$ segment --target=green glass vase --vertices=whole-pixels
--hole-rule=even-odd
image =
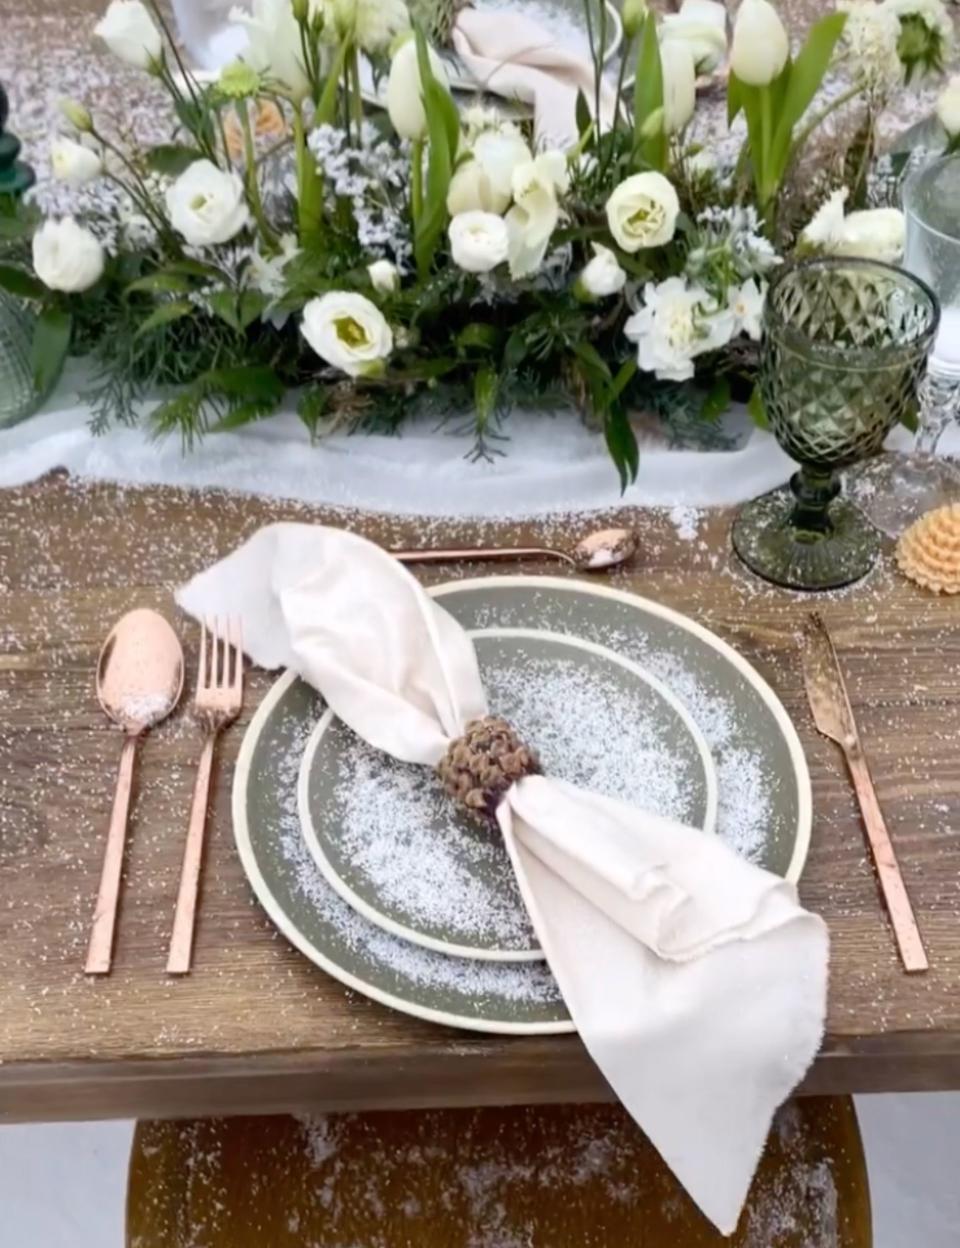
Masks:
[[[34,413],[44,398],[35,385],[32,363],[32,344],[36,317],[16,298],[0,291],[0,428],[12,425]]]
[[[854,504],[840,496],[839,470],[878,452],[891,428],[914,410],[918,385],[939,320],[937,297],[922,281],[894,267],[874,261],[829,256],[782,267],[771,284],[765,305],[760,377],[761,396],[770,428],[782,448],[801,465],[788,486],[746,504],[734,523],[732,537],[735,550],[744,563],[765,580],[797,590],[824,590],[852,583],[870,571],[879,550],[879,535]]]

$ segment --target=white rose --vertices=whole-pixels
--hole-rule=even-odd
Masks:
[[[661,24],[661,38],[663,42],[680,41],[687,45],[692,55],[697,73],[708,74],[716,70],[723,61],[727,46],[726,26],[727,16],[725,6],[716,0],[683,0],[679,12],[665,15]]]
[[[96,284],[104,271],[105,257],[103,248],[95,237],[68,217],[60,221],[48,220],[34,234],[32,246],[33,267],[40,280],[50,289],[66,292],[82,292]]]
[[[688,44],[674,40],[669,40],[662,44],[660,50],[663,84],[663,127],[666,134],[674,134],[682,130],[693,117],[696,104],[696,72],[692,54]]]
[[[474,273],[487,273],[507,259],[509,246],[507,226],[503,218],[495,214],[481,211],[469,211],[453,216],[449,228],[449,237],[452,257],[456,265],[464,271]]]
[[[400,276],[396,265],[384,258],[371,263],[367,267],[367,271],[374,289],[381,293],[394,293],[400,286]]]
[[[834,254],[869,258],[892,264],[898,264],[903,259],[905,240],[905,218],[901,210],[890,208],[878,208],[852,212],[844,219],[838,236],[830,249]]]
[[[668,179],[659,172],[649,171],[629,177],[615,189],[607,201],[606,210],[609,227],[614,239],[623,250],[632,253],[644,248],[662,246],[673,238],[680,206],[676,191]]]
[[[54,177],[74,187],[85,185],[100,176],[103,170],[102,161],[98,153],[80,143],[63,136],[59,136],[52,141],[50,157]]]
[[[205,246],[227,242],[234,237],[248,224],[249,215],[244,195],[243,183],[238,174],[220,170],[207,159],[192,163],[166,191],[166,204],[170,219],[175,229],[193,246]]]
[[[509,240],[509,262],[511,276],[515,279],[531,276],[540,268],[559,218],[558,192],[563,192],[569,187],[569,175],[564,154],[556,151],[548,151],[515,169],[512,178],[514,204],[505,219]]]
[[[329,364],[353,377],[374,376],[380,373],[393,348],[393,336],[389,324],[376,306],[361,294],[348,292],[331,292],[308,302],[304,308],[301,331],[312,349]]]
[[[765,301],[766,287],[751,278],[738,287],[732,287],[728,293],[728,307],[734,318],[733,336],[739,333],[745,333],[756,342],[760,339],[762,330],[762,315]]]
[[[461,164],[453,175],[448,193],[447,206],[451,216],[468,211],[481,211],[502,214],[508,207],[512,198],[512,178],[516,169],[532,160],[530,149],[518,130],[512,127],[505,127],[500,130],[485,130],[478,135],[472,149],[472,158]]]
[[[619,293],[625,284],[627,275],[610,249],[600,244],[593,243],[594,255],[581,272],[576,284],[576,291],[581,298],[594,299],[603,298]]]
[[[728,309],[718,310],[702,287],[688,287],[683,277],[671,277],[657,286],[648,282],[643,293],[644,305],[625,323],[624,334],[637,344],[639,367],[663,380],[684,381],[695,375],[695,356],[723,347],[734,334],[734,314]]]
[[[138,0],[111,0],[105,15],[95,27],[95,33],[102,38],[111,52],[121,60],[137,68],[147,70],[160,63],[163,51],[161,35],[145,5]]]
[[[766,0],[742,0],[734,23],[731,53],[731,68],[738,79],[747,85],[764,86],[772,82],[782,71],[789,55],[789,38],[776,9]]]
[[[243,7],[234,7],[230,13],[230,21],[244,27],[247,33],[248,46],[243,53],[243,58],[260,73],[278,81],[294,101],[302,101],[310,91],[310,82],[304,67],[300,28],[296,20],[289,0],[253,0],[252,12]]]
[[[941,93],[936,104],[936,114],[942,126],[950,137],[960,134],[960,75],[955,75],[949,79],[948,83]]]
[[[391,123],[399,137],[417,141],[425,139],[427,131],[427,119],[422,97],[423,93],[418,61],[416,39],[408,38],[393,55],[389,73],[386,95],[387,108]],[[445,87],[448,82],[446,71],[440,58],[432,48],[428,48],[429,60],[434,77]]]

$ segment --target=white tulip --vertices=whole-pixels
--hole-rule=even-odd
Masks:
[[[68,217],[59,221],[47,220],[34,234],[32,245],[33,268],[40,279],[49,289],[67,292],[82,292],[96,284],[104,271],[105,253],[95,236]]]
[[[723,347],[735,333],[734,313],[729,309],[718,309],[705,289],[697,286],[689,287],[683,277],[672,277],[657,285],[649,283],[644,287],[642,307],[624,324],[624,334],[637,345],[639,368],[663,380],[684,381],[694,376],[696,356]]]
[[[512,180],[515,169],[533,160],[531,152],[521,133],[510,125],[499,130],[485,130],[478,135],[472,149],[472,158],[460,165],[453,175],[448,193],[447,206],[450,216],[469,211],[481,211],[502,214],[508,207],[512,198]]]
[[[747,85],[766,86],[779,76],[785,65],[790,51],[788,34],[776,10],[768,0],[742,0],[734,23],[731,53],[731,68],[738,79]]]
[[[63,136],[59,136],[52,141],[50,157],[53,173],[56,178],[74,187],[85,185],[100,176],[103,171],[102,160],[97,152],[82,144]]]
[[[276,80],[293,100],[301,101],[309,94],[310,82],[304,65],[300,28],[294,16],[290,0],[253,0],[252,12],[243,7],[234,7],[230,13],[230,21],[247,29],[248,45],[242,56],[262,75]]]
[[[423,140],[427,133],[427,119],[423,99],[423,89],[419,68],[416,40],[410,37],[397,50],[392,59],[386,91],[387,108],[391,123],[399,136],[413,141]],[[440,58],[432,48],[428,48],[429,60],[434,77],[445,87],[448,82],[446,71]]]
[[[892,208],[878,208],[874,209],[854,211],[844,218],[839,234],[830,249],[834,254],[869,258],[892,264],[898,264],[903,259],[905,240],[905,217],[900,210]]]
[[[243,182],[237,173],[220,170],[209,160],[200,160],[190,165],[166,191],[166,204],[171,223],[190,245],[202,247],[226,242],[235,237],[249,222],[249,214],[245,200]]]
[[[559,218],[558,192],[564,193],[569,185],[569,174],[564,153],[556,151],[547,151],[514,170],[512,182],[514,204],[505,218],[509,239],[509,262],[511,276],[515,279],[531,276],[540,268]]]
[[[950,137],[960,134],[960,75],[955,75],[950,79],[938,98],[936,105],[936,114],[942,126]]]
[[[367,271],[374,289],[381,293],[393,293],[399,289],[400,281],[400,275],[397,266],[388,260],[381,259],[367,265]]]
[[[691,50],[686,43],[675,40],[668,40],[660,46],[663,87],[663,129],[666,134],[674,134],[684,129],[694,115],[696,103],[696,71]]]
[[[575,290],[579,298],[590,300],[608,297],[618,293],[623,289],[627,276],[613,252],[602,244],[593,243],[594,255],[584,268],[575,284]]]
[[[389,325],[379,309],[363,295],[351,292],[331,292],[307,302],[303,310],[302,333],[313,350],[329,364],[352,377],[375,376],[383,373],[385,361],[393,351],[393,335]]]
[[[727,17],[725,6],[716,0],[683,0],[679,12],[666,14],[661,22],[661,40],[683,42],[690,48],[697,74],[713,73],[723,61],[727,47],[726,23]]]
[[[673,238],[680,208],[678,196],[670,181],[660,172],[649,171],[630,176],[615,189],[607,201],[606,210],[609,228],[618,245],[625,251],[633,253],[641,249],[662,246]]]
[[[160,64],[163,53],[163,45],[161,35],[145,5],[138,0],[111,0],[105,15],[95,27],[95,33],[102,39],[113,54],[126,63],[140,69],[149,70]]]
[[[464,271],[472,273],[484,273],[489,272],[507,259],[509,246],[507,226],[503,218],[495,214],[481,211],[467,211],[454,216],[449,225],[449,237],[452,257],[455,264]]]

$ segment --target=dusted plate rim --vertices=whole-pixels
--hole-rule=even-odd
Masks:
[[[331,888],[362,917],[396,937],[423,948],[453,957],[492,962],[511,963],[545,960],[542,949],[514,950],[450,943],[408,926],[377,909],[339,875],[325,853],[310,809],[310,778],[315,758],[324,736],[336,715],[328,707],[319,719],[306,743],[299,770],[297,788],[298,810],[301,832],[312,859]],[[466,631],[471,640],[484,637],[540,640],[597,655],[626,670],[656,693],[676,715],[696,746],[701,761],[706,792],[706,805],[701,831],[715,835],[718,813],[718,780],[713,757],[703,733],[688,710],[664,682],[634,661],[619,654],[611,648],[575,635],[524,627],[494,627]]]

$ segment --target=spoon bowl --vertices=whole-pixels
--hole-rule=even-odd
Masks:
[[[611,528],[593,532],[579,541],[574,548],[572,553],[575,564],[582,571],[603,571],[620,565],[630,560],[636,553],[638,546],[638,539],[634,530],[626,528]]]

